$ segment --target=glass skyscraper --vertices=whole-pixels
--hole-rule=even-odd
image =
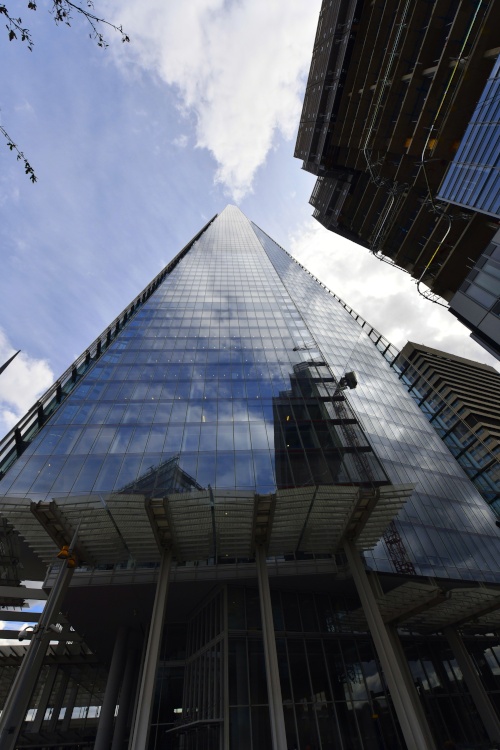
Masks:
[[[44,562],[78,530],[77,565],[64,603],[68,618],[109,673],[108,686],[90,696],[68,686],[57,705],[41,671],[16,747],[78,746],[102,748],[150,748],[239,750],[433,748],[447,740],[476,742],[478,748],[500,739],[500,648],[496,632],[500,624],[500,536],[493,514],[426,419],[385,357],[377,334],[234,206],[228,206],[186,247],[161,275],[92,346],[1,444],[0,509],[5,519]],[[95,709],[87,711],[86,736],[77,721],[85,699]],[[56,571],[49,569],[47,587],[54,585]]]

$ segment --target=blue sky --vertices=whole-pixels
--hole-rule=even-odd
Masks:
[[[210,217],[233,202],[399,347],[409,338],[492,364],[492,358],[470,340],[467,331],[444,311],[420,299],[411,279],[370,257],[367,251],[329,233],[312,220],[308,199],[315,181],[293,157],[294,141],[321,1],[207,0],[140,0],[97,0],[96,11],[123,25],[132,41],[124,46],[111,29],[105,33],[111,47],[102,51],[89,39],[86,24],[75,17],[70,28],[55,26],[43,1],[34,13],[18,1],[16,11],[33,33],[35,44],[32,53],[20,42],[0,37],[0,64],[3,71],[0,87],[1,122],[35,168],[39,181],[33,186],[12,154],[0,143],[0,242],[2,261],[0,279],[0,361],[4,361],[16,348],[24,352],[0,378],[0,433],[4,433]]]

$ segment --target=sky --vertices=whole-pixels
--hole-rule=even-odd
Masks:
[[[9,0],[34,38],[33,52],[20,41],[0,37],[0,122],[28,159],[39,179],[32,185],[14,155],[0,142],[0,364],[19,348],[23,352],[0,377],[0,436],[4,434],[210,218],[232,202],[399,348],[409,339],[496,366],[498,362],[469,338],[469,332],[445,310],[420,298],[411,277],[375,259],[368,251],[327,231],[312,219],[308,201],[315,181],[292,156],[321,0],[168,0],[95,0],[95,13],[123,26],[132,41],[125,45],[112,29],[103,30],[110,47],[101,50],[91,38],[84,19],[72,18],[71,27],[54,25],[47,0],[39,2],[37,11],[27,10],[27,1]]]

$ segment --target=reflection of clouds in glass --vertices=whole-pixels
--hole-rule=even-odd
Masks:
[[[433,688],[440,687],[441,683],[437,674],[431,661],[427,660],[410,660],[408,662],[414,680],[417,685],[421,685],[424,690],[428,691]]]
[[[216,475],[215,486],[219,488],[231,488],[235,487],[234,462],[234,452],[228,452],[218,451],[216,458]]]
[[[240,399],[233,399],[233,420],[236,422],[248,422],[248,412],[247,401]]]
[[[342,449],[352,446],[352,433],[364,441],[362,431],[353,422],[350,435],[340,429],[336,405],[328,388],[328,369],[309,361],[321,353],[341,376],[348,366],[360,373],[358,390],[348,394],[393,482],[413,482],[419,489],[399,518],[410,522],[400,526],[402,536],[421,573],[441,575],[441,567],[457,577],[470,575],[470,570],[498,570],[500,554],[489,514],[479,504],[463,475],[379,353],[358,324],[332,297],[288,258],[284,252],[266,240],[267,257],[247,221],[232,207],[224,212],[135,316],[58,412],[53,426],[57,428],[57,443],[49,445],[47,432],[22,455],[18,477],[11,473],[14,490],[72,491],[76,487],[101,491],[126,485],[181,450],[179,467],[203,487],[254,487],[261,492],[276,491],[274,470],[280,487],[360,481],[362,473],[356,460]],[[386,550],[379,544],[371,557],[378,570],[390,568]],[[372,457],[365,456],[364,468],[369,465],[368,477],[373,478]],[[292,351],[300,341],[308,346],[302,351]],[[485,535],[469,533],[471,528]]]
[[[485,649],[484,653],[484,657],[487,662],[490,669],[495,676],[500,676],[500,667],[499,663],[500,659],[500,646],[492,646],[494,647]]]
[[[383,693],[381,681],[375,662],[363,662],[364,682],[360,671],[357,680],[350,680],[349,685],[353,701],[366,701],[367,697],[367,689],[369,695],[377,696]]]
[[[411,506],[401,511],[399,518],[408,521],[423,533],[409,529],[409,524],[400,527],[408,552],[418,567],[420,574],[482,579],[493,574],[500,578],[500,547],[492,515],[451,454],[398,380],[398,375],[388,365],[369,337],[371,328],[367,325],[363,328],[339,303],[265,234],[255,227],[255,231],[305,323],[322,354],[332,367],[335,375],[342,375],[347,369],[358,372],[358,388],[348,395],[372,444],[383,461],[385,470],[393,483],[413,483],[419,491],[413,494]],[[378,570],[392,570],[384,545],[380,544],[368,557]],[[303,326],[299,320],[290,330],[295,336]]]

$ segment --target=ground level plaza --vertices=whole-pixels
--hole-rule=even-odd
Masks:
[[[462,747],[489,749],[499,723],[496,717],[500,702],[500,644],[491,631],[498,629],[500,590],[419,578],[409,582],[396,576],[363,574],[370,590],[358,594],[358,570],[353,577],[345,554],[327,555],[299,554],[267,559],[259,552],[255,560],[226,559],[175,564],[165,555],[160,564],[102,565],[73,572],[65,601],[65,618],[77,631],[69,633],[63,623],[58,644],[53,643],[44,661],[16,747],[126,748],[147,746],[150,750],[297,748],[363,750],[413,747],[402,732],[398,714],[413,720],[412,733],[427,733],[424,747],[441,748],[446,740],[460,741]],[[13,677],[15,647],[3,647],[1,683],[4,695]],[[371,612],[378,612],[383,623],[373,639],[361,601],[368,594]],[[400,674],[399,700],[406,693],[407,704],[395,706],[385,674]],[[53,584],[59,569],[56,564],[46,583]]]

